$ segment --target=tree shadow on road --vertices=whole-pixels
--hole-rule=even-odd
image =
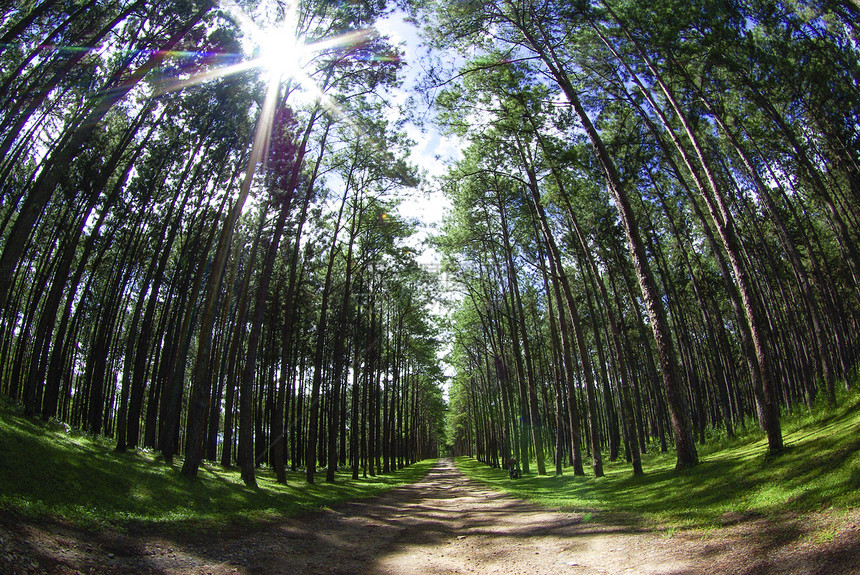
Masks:
[[[472,569],[482,573],[503,566],[501,573],[546,572],[598,573],[599,561],[611,572],[612,565],[633,568],[632,572],[683,575],[695,573],[786,574],[844,574],[860,572],[860,530],[824,531],[817,542],[813,536],[817,532],[798,518],[781,522],[763,518],[736,517],[723,528],[704,532],[665,533],[623,521],[594,520],[588,515],[550,511],[471,482],[450,464],[442,461],[423,481],[374,497],[349,502],[286,519],[239,525],[214,532],[139,530],[133,533],[88,532],[60,524],[27,527],[7,515],[0,518],[0,546],[14,538],[34,556],[41,570],[7,570],[3,572],[85,573],[258,574],[452,573]]]

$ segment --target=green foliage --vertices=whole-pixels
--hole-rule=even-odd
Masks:
[[[679,472],[674,471],[675,455],[655,452],[643,455],[644,476],[634,477],[624,461],[606,464],[604,478],[529,475],[512,482],[504,470],[490,468],[470,458],[457,458],[457,465],[467,475],[492,487],[546,506],[581,512],[607,512],[618,518],[704,529],[734,517],[853,509],[860,505],[860,393],[855,392],[843,400],[838,410],[821,410],[784,419],[786,451],[780,456],[764,456],[766,440],[758,430],[729,442],[713,444],[699,448],[702,462],[698,467]]]
[[[259,472],[257,489],[244,488],[238,469],[225,469],[212,465],[201,467],[197,480],[185,480],[179,473],[183,461],[167,464],[153,453],[144,451],[119,454],[113,451],[109,440],[80,433],[56,422],[44,423],[21,417],[4,407],[0,413],[0,507],[33,518],[55,516],[89,528],[108,526],[121,529],[136,524],[158,525],[179,530],[221,527],[238,522],[245,523],[279,518],[343,501],[377,494],[388,489],[415,481],[424,475],[433,464],[432,460],[423,461],[395,473],[351,481],[344,472],[331,484],[309,485],[304,482],[303,473],[288,473],[287,485],[276,483],[274,473],[267,470]]]

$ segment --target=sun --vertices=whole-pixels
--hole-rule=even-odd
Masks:
[[[246,49],[254,55],[250,59],[236,66],[236,72],[254,68],[266,75],[270,85],[291,81],[317,99],[325,96],[307,71],[317,55],[333,50],[350,50],[371,40],[376,34],[375,30],[369,28],[349,31],[329,37],[307,41],[299,31],[302,27],[298,11],[299,0],[290,0],[280,4],[281,10],[276,18],[266,18],[272,13],[270,0],[262,0],[262,7],[258,7],[258,18],[262,18],[267,24],[260,25],[233,0],[220,0],[219,7],[240,29]],[[235,70],[225,70],[224,76]]]
[[[305,44],[286,26],[282,26],[261,31],[257,40],[260,68],[269,73],[273,80],[280,81],[292,78],[304,77],[303,67],[307,64],[306,59],[309,52]]]
[[[253,53],[253,58],[247,63],[252,67],[260,70],[269,76],[269,81],[276,83],[291,79],[306,80],[303,67],[308,65],[309,57],[313,51],[297,33],[298,23],[297,13],[298,1],[287,2],[285,13],[276,19],[269,19],[268,25],[259,25],[232,0],[221,0],[220,7],[241,29],[245,41]],[[266,9],[262,8],[262,13],[266,14]]]

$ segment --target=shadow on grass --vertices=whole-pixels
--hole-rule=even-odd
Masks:
[[[106,523],[115,527],[155,525],[168,525],[172,529],[215,527],[238,521],[247,523],[294,514],[305,510],[353,498],[369,496],[419,478],[431,467],[430,461],[393,474],[352,481],[348,474],[340,472],[335,483],[306,484],[303,473],[288,473],[287,485],[277,484],[270,470],[259,470],[257,489],[249,489],[242,483],[237,471],[208,465],[202,466],[196,479],[189,480],[179,474],[181,461],[169,464],[144,451],[116,453],[106,440],[68,432],[62,427],[0,411],[0,503],[6,509],[26,517],[38,518],[56,516],[88,528],[97,528]]]
[[[625,517],[636,524],[667,523],[672,527],[703,528],[721,525],[735,517],[774,516],[818,511],[832,507],[844,509],[856,508],[860,502],[860,412],[849,405],[841,412],[827,416],[785,435],[786,449],[780,455],[767,456],[765,440],[741,438],[723,449],[704,454],[700,466],[676,472],[673,458],[658,454],[644,455],[645,476],[635,477],[625,464],[606,463],[606,477],[544,476],[529,475],[512,482],[503,470],[491,468],[468,458],[459,458],[457,464],[467,475],[492,487],[549,507],[570,511],[611,513],[613,522]]]

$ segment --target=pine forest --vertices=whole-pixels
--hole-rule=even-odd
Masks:
[[[603,476],[608,465],[622,465],[626,476],[647,475],[647,458],[667,453],[677,474],[701,466],[710,445],[753,433],[763,438],[757,456],[778,458],[787,448],[785,418],[852,402],[860,355],[860,5],[856,0],[398,0],[17,0],[3,3],[0,24],[0,389],[4,407],[33,422],[52,422],[110,443],[115,454],[146,452],[177,468],[176,482],[210,468],[236,468],[246,486],[256,486],[261,472],[284,484],[293,473],[306,485],[394,473],[422,460],[466,456],[492,467],[534,475]],[[430,161],[415,154],[432,140],[450,143]],[[444,213],[437,222],[424,221],[415,201]],[[379,24],[394,18],[410,31],[407,39]]]

